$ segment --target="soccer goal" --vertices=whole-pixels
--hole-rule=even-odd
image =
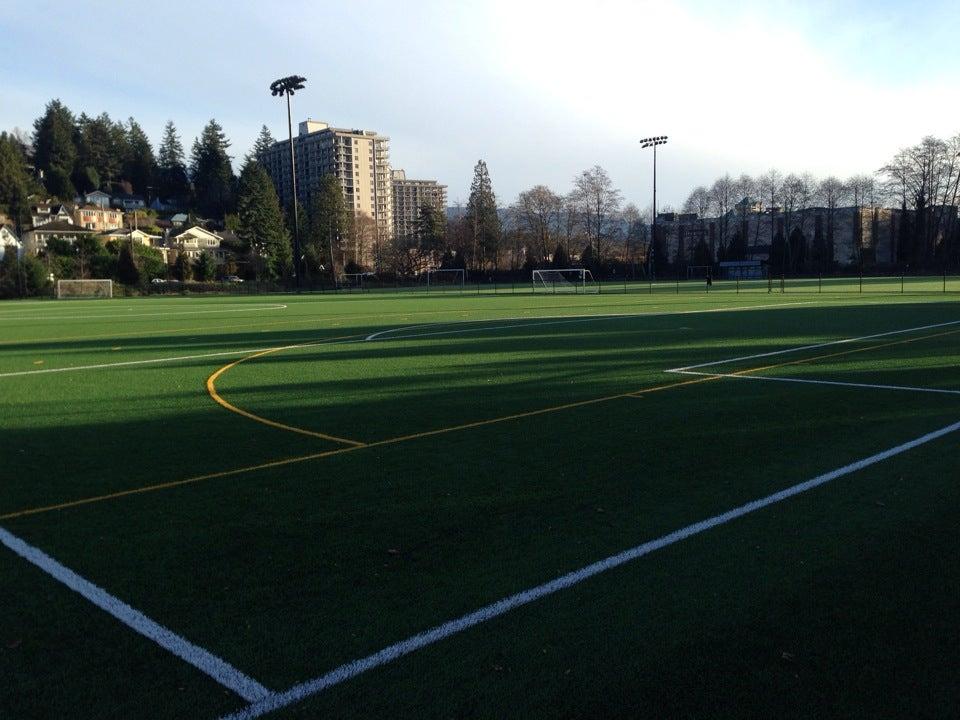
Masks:
[[[62,279],[57,281],[56,288],[56,299],[105,299],[112,298],[112,279],[86,279],[80,280]]]
[[[427,290],[441,290],[450,289],[463,290],[465,281],[465,271],[462,269],[432,269],[427,271]]]
[[[594,280],[590,270],[582,268],[533,270],[532,283],[534,292],[542,291],[555,293],[560,292],[587,293],[592,292],[599,292],[599,286]]]
[[[341,287],[345,289],[354,289],[363,290],[375,276],[375,272],[361,272],[359,273],[344,273],[342,277]]]

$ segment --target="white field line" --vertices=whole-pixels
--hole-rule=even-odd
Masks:
[[[486,325],[476,328],[458,328],[449,330],[398,336],[389,336],[386,340],[399,340],[491,330],[510,329],[585,322],[634,318],[665,317],[679,315],[693,315],[723,312],[736,312],[777,307],[789,307],[813,304],[813,302],[789,302],[748,306],[735,306],[698,310],[668,311],[652,313],[607,313],[571,316],[527,316],[442,322],[433,325],[474,324],[500,322],[515,322],[510,325]],[[429,326],[427,325],[414,325],[388,329],[374,333],[366,337],[364,341],[371,341],[391,332],[400,332]],[[546,322],[524,322],[531,320],[543,320]]]
[[[269,690],[225,661],[171,631],[61,564],[37,548],[32,546],[3,528],[0,528],[0,543],[15,553],[86,599],[138,633],[151,640],[207,675],[220,684],[234,692],[248,702],[258,702],[273,695]]]
[[[39,314],[27,316],[20,316],[0,315],[0,320],[27,320],[31,321],[46,320],[92,320],[122,318],[145,317],[209,314],[216,314],[250,312],[256,312],[287,309],[288,305],[282,304],[265,304],[255,307],[232,309],[204,310],[187,310],[168,312],[136,313],[74,315],[58,316],[50,316]]]
[[[730,374],[692,371],[684,370],[680,371],[674,370],[676,374],[722,378],[726,378],[761,381],[768,381],[859,388],[953,395],[960,395],[960,390],[956,390],[922,387],[862,383],[796,378],[763,376],[744,374]]]
[[[717,527],[898,455],[959,430],[959,421],[891,448],[698,522],[601,560],[585,567],[505,598],[389,646],[369,656],[345,664],[319,677],[296,685],[283,692],[271,694],[232,714],[225,716],[220,720],[252,720],[269,712],[288,706],[439,641],[505,614],[515,609],[578,584],[588,579],[713,528]]]
[[[321,339],[315,342],[302,343],[262,348],[254,348],[139,360],[28,370],[0,373],[1,378],[81,371],[152,364],[179,362],[191,360],[240,355],[269,351],[280,351],[326,344],[352,344],[360,340],[326,341]],[[547,322],[519,322],[513,325],[501,326],[487,326],[480,328],[469,328],[431,333],[424,333],[401,337],[395,339],[405,339],[438,335],[472,332],[495,329],[508,329],[565,323],[573,323],[612,319],[652,317],[687,314],[697,314],[746,310],[774,307],[799,305],[804,303],[779,303],[774,305],[769,305],[672,312],[608,315],[577,316],[563,320],[555,320]],[[384,332],[398,331],[422,326],[410,326],[385,330],[367,337],[368,340]],[[518,321],[537,320],[537,315],[527,318],[505,318]],[[498,320],[478,320],[476,321],[462,321],[467,323],[496,322]],[[546,316],[551,318],[560,316]]]
[[[686,371],[694,370],[707,367],[762,358],[838,345],[854,343],[866,340],[879,338],[931,329],[951,326],[960,324],[960,320],[940,323],[856,337],[819,343],[745,356],[668,369],[663,372],[682,374]]]

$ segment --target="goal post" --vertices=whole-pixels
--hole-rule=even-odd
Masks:
[[[534,270],[532,276],[532,282],[533,292],[549,292],[554,293],[563,292],[582,293],[599,292],[599,286],[595,281],[590,270],[583,268],[567,268],[565,269],[556,269]]]
[[[113,297],[113,281],[109,279],[59,279],[56,284],[56,299],[108,299]]]
[[[427,291],[448,288],[454,288],[462,291],[465,283],[465,270],[461,269],[431,269],[426,272],[427,280]]]

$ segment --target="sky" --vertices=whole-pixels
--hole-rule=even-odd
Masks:
[[[286,136],[286,107],[267,88],[278,77],[299,73],[308,79],[306,88],[294,96],[293,121],[311,118],[338,126],[374,130],[391,137],[391,163],[411,177],[435,179],[448,186],[449,202],[466,201],[475,161],[486,160],[500,204],[510,204],[521,191],[541,183],[565,194],[578,172],[598,164],[606,169],[626,200],[644,208],[651,203],[652,157],[637,141],[648,135],[668,135],[669,143],[658,151],[658,205],[680,207],[690,190],[723,174],[760,173],[770,168],[843,177],[879,169],[896,150],[929,135],[950,136],[960,132],[960,46],[953,35],[960,22],[960,3],[872,1],[739,2],[489,1],[324,2],[276,1],[124,3],[109,1],[0,0],[0,27],[5,46],[0,62],[0,129],[30,129],[50,99],[58,98],[76,113],[138,119],[156,145],[167,120],[174,120],[187,150],[210,117],[224,125],[238,166],[264,123],[278,139]]]

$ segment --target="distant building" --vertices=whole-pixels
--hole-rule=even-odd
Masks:
[[[186,213],[178,213],[173,215],[170,219],[171,226],[174,228],[182,228],[187,222],[189,218]]]
[[[119,227],[123,222],[123,211],[111,209],[95,205],[86,205],[75,209],[73,215],[73,223],[81,227],[100,233],[110,229]]]
[[[129,194],[122,194],[112,198],[112,206],[127,211],[142,209],[146,208],[146,201],[142,196]]]
[[[101,233],[105,240],[122,241],[128,240],[141,245],[155,247],[160,247],[163,242],[163,238],[158,235],[153,235],[138,229],[118,228]]]
[[[60,239],[74,244],[79,237],[95,235],[94,231],[79,227],[71,222],[60,220],[45,223],[26,232],[23,237],[24,251],[34,255],[44,251],[50,239]]]
[[[431,206],[441,213],[446,213],[446,186],[440,184],[434,180],[424,180],[408,179],[404,170],[394,170],[392,174],[393,224],[394,237],[400,238],[416,233],[421,206]]]
[[[12,226],[6,225],[0,225],[0,259],[3,259],[7,251],[15,252],[17,257],[21,256],[23,252],[23,246],[21,242],[14,233]]]
[[[47,223],[56,222],[64,222],[72,224],[74,220],[73,215],[66,205],[59,203],[38,203],[31,206],[30,210],[31,216],[31,225],[35,228]]]
[[[222,237],[199,226],[195,226],[169,238],[168,247],[172,250],[176,250],[178,254],[183,254],[192,259],[196,259],[204,251],[213,256],[219,263],[225,261],[225,252],[221,247]],[[170,258],[174,259],[175,255],[171,253]]]
[[[310,196],[315,192],[324,176],[334,175],[339,181],[347,207],[357,215],[366,214],[374,219],[380,240],[390,239],[393,233],[393,203],[389,157],[389,138],[368,130],[334,128],[326,123],[307,120],[299,124],[299,134],[293,139],[296,164],[297,196],[302,206],[308,206]],[[261,161],[272,179],[282,205],[289,206],[292,200],[289,142],[285,140],[276,143],[264,153]]]
[[[96,206],[104,209],[110,207],[111,200],[111,196],[107,193],[100,190],[95,190],[84,195],[82,201],[84,204]]]

